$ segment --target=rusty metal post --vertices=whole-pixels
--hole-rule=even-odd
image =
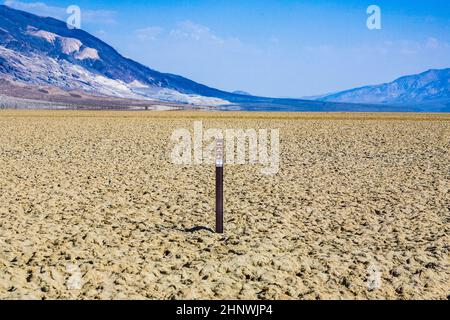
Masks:
[[[223,156],[224,152],[223,151],[223,139],[217,139],[216,144],[216,233],[223,233],[223,163],[224,165]]]

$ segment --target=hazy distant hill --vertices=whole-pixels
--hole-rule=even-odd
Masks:
[[[379,85],[369,86],[353,89],[321,97],[317,100],[325,101],[357,103],[403,105],[450,104],[450,68],[439,70],[429,70],[420,74],[407,76],[402,77],[392,82]]]

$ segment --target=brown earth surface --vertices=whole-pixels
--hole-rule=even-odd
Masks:
[[[447,299],[450,293],[449,247],[450,199],[450,115],[427,114],[263,113],[37,111],[6,111],[0,111],[0,299],[277,299]],[[205,165],[178,166],[171,163],[171,134],[176,127],[192,130],[194,120],[202,120],[205,128],[280,129],[281,162],[279,174],[271,176],[261,174],[259,165],[225,165],[225,235],[214,234],[206,228],[214,229],[214,167]]]

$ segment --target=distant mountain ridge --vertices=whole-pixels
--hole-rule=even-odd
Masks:
[[[446,103],[450,102],[450,68],[440,70],[434,69],[415,75],[411,75],[402,77],[392,82],[378,85],[361,87],[333,94],[318,98],[319,101],[339,102],[358,103],[398,105],[415,104]]]
[[[206,86],[177,75],[159,72],[120,55],[114,48],[83,30],[67,28],[66,23],[52,18],[39,16],[0,5],[0,81],[0,85],[5,84],[4,93],[10,88],[19,88],[23,84],[58,88],[68,91],[84,92],[88,95],[104,96],[138,100],[140,99],[205,106],[216,106],[225,110],[310,111],[450,111],[450,104],[446,104],[447,94],[441,92],[444,104],[413,107],[393,107],[383,100],[357,99],[350,99],[352,90],[346,93],[337,94],[316,100],[258,97],[239,91],[232,93]],[[433,88],[429,87],[427,92],[431,92]],[[15,90],[16,97],[20,92]],[[448,95],[448,81],[446,89]]]
[[[158,72],[121,55],[113,48],[99,39],[82,30],[67,28],[66,23],[52,18],[39,16],[0,5],[0,79],[11,82],[7,86],[14,86],[15,81],[33,85],[52,86],[68,90],[77,90],[93,94],[118,97],[128,99],[151,99],[161,101],[199,105],[227,107],[237,110],[246,108],[258,110],[262,108],[278,110],[336,110],[343,111],[358,107],[333,103],[295,99],[279,99],[232,93],[212,88],[177,75]]]

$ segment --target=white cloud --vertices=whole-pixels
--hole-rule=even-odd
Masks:
[[[440,45],[439,40],[435,38],[431,37],[429,38],[428,38],[425,46],[429,49],[438,49]]]
[[[408,55],[414,55],[420,53],[422,47],[420,43],[416,41],[402,40],[400,41],[399,42],[399,51],[401,54]]]
[[[141,28],[143,29],[138,29],[134,32],[138,39],[142,40],[143,41],[151,41],[156,40],[158,36],[162,33],[164,29],[160,27],[156,26],[150,26],[152,27]]]
[[[50,6],[43,2],[27,2],[12,0],[5,0],[4,4],[12,8],[29,12],[41,16],[48,17],[52,17],[62,21],[65,21],[69,16],[66,11],[68,9],[65,7]],[[115,17],[117,12],[110,10],[90,10],[81,8],[81,16],[82,22],[91,22],[108,24],[112,24],[116,23]]]
[[[222,44],[226,41],[213,33],[211,31],[208,27],[195,23],[191,21],[185,21],[178,24],[177,27],[170,32],[171,37],[178,39],[184,39],[198,41],[205,41],[212,42]]]
[[[392,55],[399,54],[405,56],[411,56],[423,54],[428,54],[432,51],[437,52],[445,52],[445,50],[449,48],[449,44],[438,39],[433,37],[428,38],[423,40],[418,41],[414,40],[390,40],[384,41],[380,43],[376,43],[372,45],[366,45],[356,46],[351,49],[354,54],[367,54],[388,55]]]
[[[17,1],[13,0],[6,0],[4,3],[5,5],[15,9],[31,12],[42,16],[46,16],[53,17],[59,19],[63,19],[64,16],[67,16],[66,10],[62,8],[49,6],[42,2],[34,2],[30,3]]]

